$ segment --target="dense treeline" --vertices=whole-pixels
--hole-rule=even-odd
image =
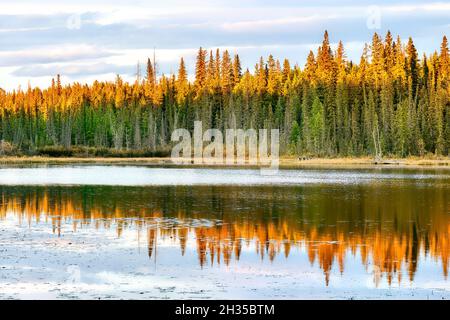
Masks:
[[[148,60],[145,78],[138,76],[134,83],[126,83],[118,75],[115,82],[95,82],[91,85],[73,84],[61,86],[59,75],[48,89],[32,88],[10,92],[0,91],[0,139],[27,154],[49,146],[69,149],[75,146],[103,149],[112,148],[118,150],[162,150],[170,148],[170,136],[173,128],[193,129],[194,120],[201,120],[205,128],[280,129],[280,153],[285,154],[308,154],[322,156],[394,155],[399,156],[432,154],[448,155],[450,144],[450,58],[447,37],[443,38],[441,49],[428,56],[419,56],[411,38],[404,44],[388,32],[384,39],[375,34],[370,45],[366,45],[358,65],[347,60],[342,41],[334,52],[330,47],[328,33],[325,32],[323,42],[316,53],[310,52],[305,67],[291,66],[288,60],[278,61],[271,54],[266,61],[261,57],[253,72],[242,71],[238,54],[231,57],[229,52],[199,50],[196,63],[195,80],[190,83],[183,58],[176,75],[157,77],[152,60]]]

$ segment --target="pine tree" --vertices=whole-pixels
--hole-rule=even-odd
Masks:
[[[311,51],[310,51],[307,58],[307,62],[306,63],[304,72],[305,76],[309,83],[314,84],[316,80],[316,76],[317,66],[316,60],[313,52]]]
[[[212,50],[211,49],[209,56],[208,64],[207,68],[206,85],[210,94],[214,93],[216,87],[215,80],[215,62]]]
[[[338,70],[338,82],[340,82],[344,81],[347,72],[346,71],[346,57],[344,47],[342,41],[339,41],[338,47],[336,53],[335,60],[336,58],[336,63]]]
[[[233,64],[233,87],[235,87],[240,81],[242,76],[242,72],[240,60],[238,53],[234,55]]]
[[[214,72],[215,86],[218,92],[221,90],[221,86],[222,82],[221,77],[221,59],[220,50],[218,49],[216,49],[215,63]]]
[[[384,48],[383,42],[377,33],[375,33],[372,39],[371,52],[371,68],[372,80],[374,83],[376,88],[380,88],[381,85],[385,76],[385,65],[386,67]]]
[[[319,48],[317,56],[317,75],[319,79],[325,83],[331,83],[335,81],[336,70],[336,66],[333,55],[330,45],[328,33],[329,32],[325,31],[322,46]]]
[[[200,47],[197,57],[196,61],[195,80],[194,86],[196,91],[196,96],[197,98],[202,95],[204,87],[205,87],[206,75],[206,50],[204,50]]]
[[[155,83],[155,78],[153,66],[151,61],[149,57],[147,61],[146,74],[146,81],[150,84],[154,85]]]
[[[325,136],[325,130],[324,111],[324,107],[317,96],[312,104],[311,111],[310,128],[311,132],[311,136],[314,149],[314,153],[317,155],[321,154]]]
[[[409,84],[412,96],[415,97],[416,92],[418,83],[418,58],[416,49],[413,42],[412,38],[410,37],[408,42],[406,51],[407,55],[407,73],[409,81]]]
[[[282,79],[282,83],[284,84],[288,81],[290,80],[291,76],[291,67],[288,59],[284,59],[283,64]]]
[[[289,136],[289,140],[290,148],[293,152],[297,152],[297,147],[300,137],[300,127],[297,122],[297,121],[294,120],[291,126],[292,128]]]
[[[234,79],[233,68],[231,59],[229,54],[227,50],[225,50],[222,57],[221,74],[221,83],[222,91],[225,95],[230,93],[233,87]]]
[[[259,63],[255,67],[255,76],[257,92],[260,94],[265,93],[267,86],[267,75],[264,61],[263,57],[260,57],[260,59]]]
[[[279,93],[280,89],[280,74],[278,70],[277,71],[276,63],[272,55],[269,55],[267,66],[268,66],[267,87],[267,92],[271,95],[275,95]]]
[[[394,44],[391,32],[389,31],[388,31],[385,37],[384,46],[384,52],[385,68],[386,72],[388,72],[390,76],[395,63],[394,48]]]
[[[450,70],[450,55],[448,45],[448,41],[446,36],[444,36],[442,41],[439,58],[439,79],[441,84],[445,89],[447,85],[449,80],[450,74],[449,76]]]
[[[398,85],[397,88],[398,90],[402,90],[403,86],[406,82],[406,64],[404,52],[402,43],[400,37],[397,37],[397,40],[394,45],[394,50],[395,62],[393,70],[393,76]]]
[[[176,84],[176,88],[177,94],[176,98],[177,102],[179,105],[183,104],[188,94],[189,86],[185,64],[183,58],[181,58],[180,62]]]

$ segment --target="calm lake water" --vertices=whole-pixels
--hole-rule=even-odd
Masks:
[[[52,298],[59,299],[82,298],[211,298],[312,299],[321,298],[344,299],[357,298],[450,299],[449,263],[450,253],[450,169],[318,169],[284,170],[273,176],[262,176],[259,170],[231,169],[160,168],[139,166],[39,166],[23,168],[0,166],[0,298]]]

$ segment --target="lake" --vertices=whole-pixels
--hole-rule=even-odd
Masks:
[[[450,169],[421,169],[381,168],[339,169],[313,168],[281,170],[275,175],[264,175],[256,169],[146,167],[146,166],[43,165],[26,167],[0,166],[0,298],[65,299],[160,299],[179,298],[184,299],[211,298],[234,299],[415,299],[450,299],[449,265],[450,253]]]

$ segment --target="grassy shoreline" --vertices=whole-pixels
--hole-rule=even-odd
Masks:
[[[280,160],[280,167],[311,167],[316,166],[337,167],[341,166],[348,167],[360,167],[364,166],[379,167],[437,167],[450,168],[450,157],[430,158],[424,158],[416,157],[392,159],[386,159],[376,162],[373,158],[369,157],[341,158],[317,158],[302,160],[292,157],[282,157]],[[174,163],[167,157],[135,157],[131,158],[115,157],[57,157],[29,156],[17,157],[7,156],[5,157],[0,157],[0,164],[6,165],[35,164],[128,164],[151,165],[171,165],[178,166]],[[209,167],[223,167],[226,165],[218,164],[185,164],[182,166]],[[246,165],[235,165],[241,167],[254,167],[254,165],[244,164]]]

